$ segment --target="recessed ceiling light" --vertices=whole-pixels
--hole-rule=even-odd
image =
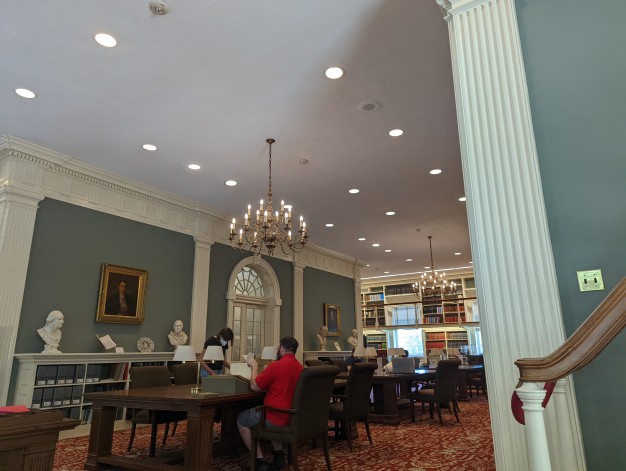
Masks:
[[[369,267],[370,265],[371,264],[366,264],[366,267]]]
[[[23,88],[17,88],[16,90],[15,88],[15,93],[24,98],[31,99],[36,97],[36,94],[30,90]]]
[[[457,255],[461,255],[461,252],[455,252],[454,255],[459,256]]]
[[[330,227],[328,228],[334,227],[334,224],[331,223],[327,223],[326,225],[325,223],[325,227]]]
[[[411,258],[407,258],[406,260],[407,262],[411,262],[414,260]]]
[[[375,243],[371,245],[374,247],[378,247],[381,245],[379,243]]]
[[[388,253],[392,251],[391,249],[385,249],[385,252]]]
[[[457,200],[459,201],[464,202],[466,201],[466,197],[464,196],[462,197],[461,197]]]
[[[385,214],[389,216],[392,216],[396,214],[394,211],[387,211]]]
[[[157,150],[157,146],[150,144],[145,144],[141,147],[145,150],[150,151],[155,151]]]
[[[397,137],[402,135],[404,132],[403,130],[399,129],[394,129],[390,131],[389,130],[389,135],[393,137]]]
[[[360,241],[364,241],[367,239],[365,237],[361,237],[357,239]]]
[[[235,186],[237,185],[237,181],[233,180],[227,180],[226,182],[225,180],[225,185],[228,186]]]
[[[442,172],[442,170],[440,169],[431,169],[429,173],[433,175],[441,174]]]
[[[388,274],[391,272],[387,271],[384,271],[384,274]]]
[[[194,170],[199,170],[201,168],[200,165],[196,164],[189,164],[188,167],[189,169]]]
[[[354,188],[352,189],[351,190],[350,188],[349,193],[354,194],[360,193],[358,192],[361,190]]]
[[[326,69],[324,73],[327,78],[332,79],[336,79],[341,78],[344,74],[344,72],[342,68],[335,66]]]
[[[94,38],[101,46],[109,48],[115,47],[117,44],[117,40],[112,36],[108,34],[104,33],[99,33],[94,36]]]

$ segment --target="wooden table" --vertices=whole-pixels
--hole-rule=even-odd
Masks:
[[[211,468],[211,459],[213,450],[212,431],[216,407],[251,407],[261,403],[264,393],[258,392],[251,392],[239,394],[225,394],[221,393],[203,397],[193,396],[189,385],[159,387],[91,393],[85,394],[85,400],[93,403],[93,411],[88,453],[85,470],[102,470],[114,466],[135,470],[149,470],[178,469],[204,471]],[[114,421],[117,407],[175,411],[183,411],[187,413],[187,429],[183,464],[180,463],[180,454],[166,454],[140,460],[112,454],[112,442]],[[225,425],[234,429],[231,433],[237,433],[233,422],[234,414],[226,414],[222,419],[222,434],[220,442],[228,441],[228,431],[224,430]]]
[[[400,411],[400,407],[410,405],[409,398],[398,398],[399,385],[411,383],[414,381],[425,381],[434,378],[435,372],[427,369],[416,369],[414,373],[409,373],[374,375],[372,380],[372,384],[374,395],[374,410],[369,415],[369,419],[373,422],[394,425],[399,424],[401,420]]]
[[[482,365],[460,365],[457,374],[457,379],[456,383],[457,389],[457,401],[468,401],[469,399],[468,395],[467,378],[469,374],[473,373],[477,373],[483,370],[484,366]],[[436,371],[436,366],[426,366],[422,367],[431,371]]]
[[[63,419],[63,412],[51,411],[40,411],[34,410],[26,413],[11,414],[0,417],[0,470],[21,471],[52,471],[55,452],[60,431],[74,428],[81,423],[77,419]]]

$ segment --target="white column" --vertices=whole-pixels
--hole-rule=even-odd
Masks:
[[[20,188],[10,187],[7,183],[0,185],[0,337],[2,341],[0,345],[0,404],[6,404],[17,334],[21,313],[27,271],[38,204],[43,198],[39,193],[28,191]]]
[[[354,282],[355,308],[355,327],[358,331],[358,335],[359,345],[363,344],[362,343],[363,333],[362,310],[361,283],[361,277],[355,277]]]
[[[522,408],[524,412],[525,428],[528,456],[528,471],[551,471],[550,457],[548,450],[547,438],[544,419],[544,408],[541,406],[547,392],[543,389],[543,383],[524,383],[516,391],[523,404]]]
[[[194,346],[196,352],[200,352],[204,344],[206,333],[208,302],[210,258],[212,242],[195,237],[194,272],[192,292],[191,320],[190,333],[189,335],[190,345]]]
[[[296,356],[299,361],[303,362],[304,339],[303,316],[304,310],[303,306],[304,302],[304,278],[303,274],[305,265],[301,260],[293,260],[293,267],[293,335],[299,342],[301,346],[298,350]]]
[[[514,420],[510,410],[510,396],[519,376],[513,361],[519,358],[543,356],[562,344],[565,337],[541,184],[515,10],[514,0],[436,0],[447,12],[457,113],[471,244],[481,310],[481,329],[483,334],[491,416],[497,470],[527,470],[526,445],[522,428]],[[575,436],[581,436],[577,417],[570,417]],[[550,443],[550,450],[558,445]]]
[[[576,441],[581,439],[572,432],[575,430],[574,424],[578,422],[577,409],[572,406],[575,401],[570,400],[574,393],[571,386],[570,376],[557,381],[551,400],[546,409],[549,409],[553,403],[556,423],[556,433],[558,441],[557,454],[554,468],[562,471],[579,470],[587,469],[584,457],[580,452],[583,448],[583,444]],[[573,424],[571,421],[573,416],[577,421]]]

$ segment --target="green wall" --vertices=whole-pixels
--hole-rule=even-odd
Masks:
[[[516,3],[546,207],[566,330],[569,337],[626,273],[626,2],[622,0],[585,1],[581,0],[518,0]],[[623,414],[626,385],[626,331],[622,333],[593,363],[574,375],[576,391],[589,471],[622,470],[626,461]],[[601,268],[606,291],[580,293],[577,285],[576,270]]]
[[[327,349],[335,350],[331,342],[338,341],[343,350],[350,350],[347,340],[355,326],[355,308],[354,279],[307,267],[304,271],[304,316],[303,323],[304,337],[301,343],[303,350],[318,350],[318,345],[316,335],[320,327],[324,322],[324,303],[340,305],[340,337],[328,337]]]
[[[136,341],[144,335],[155,341],[155,351],[173,351],[167,337],[174,320],[182,319],[188,332],[190,318],[194,252],[193,237],[50,199],[45,199],[40,204],[37,214],[15,353],[40,352],[44,345],[35,330],[45,325],[45,318],[50,311],[57,309],[64,313],[65,321],[60,348],[62,352],[98,352],[100,347],[95,335],[110,334],[114,341],[127,351],[137,352]],[[139,325],[95,323],[102,262],[147,270],[148,278],[144,323]]]

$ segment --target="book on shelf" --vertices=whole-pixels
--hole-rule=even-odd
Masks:
[[[51,407],[52,405],[54,390],[54,388],[44,388],[43,390],[43,394],[42,398],[41,407]]]
[[[52,406],[57,407],[62,405],[63,397],[63,389],[65,388],[57,387],[55,388],[51,388],[53,391]]]
[[[33,395],[31,404],[31,408],[36,409],[36,408],[40,408],[42,404],[42,400],[44,389],[45,388],[35,388],[33,392]]]
[[[74,386],[72,387],[71,400],[72,404],[79,404],[81,403],[82,395],[82,386],[78,385],[79,386]]]
[[[39,386],[46,385],[47,370],[47,366],[45,365],[40,365],[37,367],[36,374],[36,380],[35,384]]]
[[[60,389],[63,389],[62,396],[62,405],[70,405],[72,400],[72,388],[71,386],[67,386]]]
[[[86,369],[86,365],[84,364],[77,364],[75,370],[74,383],[83,383],[84,381]]]
[[[46,376],[46,385],[52,385],[56,384],[57,376],[57,365],[47,365],[46,367],[47,371]]]

